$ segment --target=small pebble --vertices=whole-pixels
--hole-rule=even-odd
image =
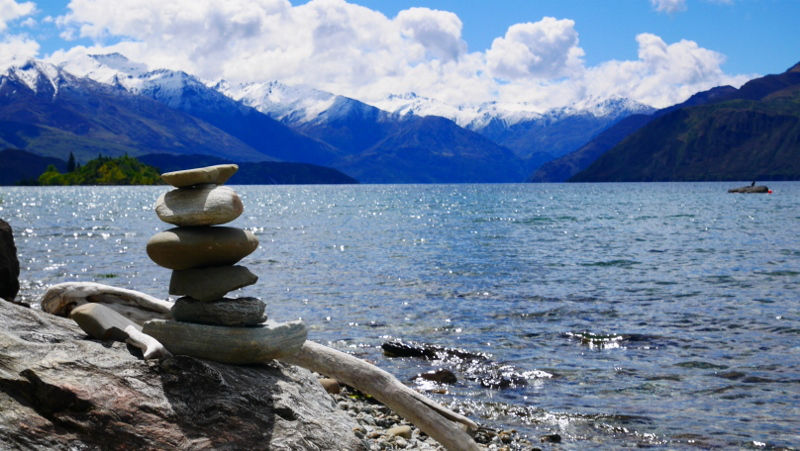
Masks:
[[[412,434],[412,430],[410,426],[404,425],[402,426],[398,426],[390,428],[387,432],[389,435],[401,437],[406,439],[410,439]]]

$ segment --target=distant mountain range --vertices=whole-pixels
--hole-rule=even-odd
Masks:
[[[543,163],[571,152],[600,132],[629,115],[652,113],[655,109],[637,102],[619,98],[601,100],[589,99],[579,104],[543,112],[535,112],[528,104],[501,104],[494,102],[472,107],[455,107],[412,93],[388,96],[384,101],[369,105],[356,100],[313,89],[291,87],[276,81],[232,86],[223,81],[213,86],[230,97],[256,109],[307,135],[328,143],[361,161],[369,162],[380,148],[371,148],[383,141],[397,143],[399,138],[393,135],[413,136],[405,128],[419,130],[419,117],[438,117],[448,119],[463,129],[476,133],[498,145],[508,148],[519,161],[511,163],[515,170],[501,169],[495,178],[511,181],[505,177],[519,173],[526,175]],[[472,135],[472,146],[479,149],[489,143]],[[431,136],[431,143],[441,147],[441,140]],[[469,134],[463,134],[459,145],[462,149]],[[488,156],[497,150],[486,148]],[[343,163],[341,168],[346,169],[351,163]],[[412,147],[419,148],[420,141]],[[361,159],[355,156],[363,152]]]
[[[780,82],[772,79],[740,88],[722,87],[696,95],[685,103],[659,111],[624,98],[589,99],[581,103],[547,111],[536,111],[531,105],[491,103],[470,107],[456,107],[412,94],[392,95],[373,105],[315,89],[288,86],[276,81],[235,85],[222,81],[204,81],[181,71],[151,70],[118,54],[83,56],[56,66],[33,60],[0,73],[0,149],[21,149],[37,155],[65,160],[72,151],[80,163],[100,155],[199,155],[233,162],[296,162],[332,168],[366,183],[480,183],[569,180],[601,157],[604,170],[591,177],[610,177],[617,172],[630,172],[632,166],[612,171],[610,159],[620,147],[641,133],[645,135],[632,141],[655,151],[669,139],[687,139],[668,134],[666,129],[690,124],[670,115],[693,108],[737,99],[760,103],[761,110],[781,107],[763,100],[780,89]],[[691,125],[721,127],[725,118],[691,117]],[[637,160],[632,157],[613,160],[625,166]],[[718,146],[734,144],[716,135]],[[701,161],[693,157],[680,163],[694,165]],[[769,128],[775,133],[791,133],[790,129]],[[626,154],[645,152],[628,146]],[[694,148],[701,153],[704,147],[698,144]],[[746,145],[741,152],[754,151]]]
[[[696,94],[684,103],[660,110],[651,115],[632,115],[620,121],[574,152],[544,164],[527,181],[536,182],[675,181],[780,180],[800,180],[800,63],[781,74],[764,76],[750,81],[738,89],[726,85]]]

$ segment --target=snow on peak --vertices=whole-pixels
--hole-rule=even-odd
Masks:
[[[85,77],[104,84],[120,87],[131,93],[147,95],[176,108],[182,102],[183,92],[186,88],[206,89],[205,84],[195,77],[180,71],[165,69],[149,70],[147,65],[131,61],[119,53],[98,55],[84,55],[62,63],[60,67],[76,76]]]
[[[64,81],[63,77],[58,68],[54,65],[31,59],[17,65],[13,65],[5,72],[10,75],[12,74],[34,92],[37,92],[45,86],[49,85],[53,90],[53,96],[57,95],[60,86]]]
[[[88,78],[101,83],[111,85],[119,85],[128,90],[132,90],[138,87],[137,79],[147,72],[147,66],[140,63],[132,62],[119,53],[97,55],[83,55],[61,63],[59,67],[76,76]]]
[[[555,119],[572,115],[589,115],[612,119],[635,113],[652,113],[654,109],[643,104],[624,98],[616,98],[600,99],[591,97],[568,106],[542,111],[527,102],[511,103],[489,102],[473,106],[452,106],[437,100],[420,96],[414,93],[388,95],[384,100],[374,103],[373,106],[391,112],[403,115],[411,114],[421,116],[441,116],[452,120],[460,126],[473,130],[479,130],[496,121],[500,121],[507,127],[518,123],[547,117]]]
[[[261,83],[247,83],[232,85],[223,79],[212,86],[212,87],[227,96],[274,118],[289,123],[306,122],[311,121],[332,106],[337,96],[327,92],[310,88],[290,86],[277,81],[272,81]]]

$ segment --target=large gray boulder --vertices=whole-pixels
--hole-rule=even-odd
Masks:
[[[336,407],[332,399],[308,371],[278,362],[249,366],[224,365],[185,356],[145,361],[136,356],[138,350],[119,342],[103,342],[90,338],[70,320],[0,300],[0,450],[129,449],[189,450],[200,449],[315,450],[341,449],[363,450],[368,448],[352,433],[357,423]]]
[[[13,301],[19,290],[19,276],[20,268],[12,230],[9,224],[0,218],[0,297],[9,301]]]

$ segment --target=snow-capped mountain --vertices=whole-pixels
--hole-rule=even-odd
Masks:
[[[69,83],[68,76],[61,71],[55,66],[35,60],[29,60],[17,66],[10,66],[2,77],[1,87],[7,83],[18,83],[28,88],[34,93],[39,93],[45,91],[52,93],[53,97],[57,95],[59,90],[62,85]]]
[[[276,81],[272,81],[261,83],[249,83],[232,85],[223,80],[213,84],[213,88],[229,97],[287,124],[301,124],[314,121],[323,113],[332,107],[338,96],[327,92],[310,88],[292,87]]]
[[[0,76],[0,148],[14,148],[28,151],[44,156],[65,159],[70,151],[81,161],[87,161],[101,154],[109,156],[131,155],[136,156],[152,152],[183,154],[191,153],[217,155],[240,161],[261,161],[267,157],[234,137],[203,121],[150,99],[123,91],[87,78],[76,76],[57,66],[33,60],[22,64],[8,67]]]
[[[298,133],[268,116],[210,87],[200,79],[184,72],[165,69],[148,70],[146,66],[130,61],[121,54],[86,55],[61,63],[60,67],[78,76],[86,77],[133,94],[148,97],[210,123],[264,154],[264,158],[326,165],[335,158],[338,151],[331,146]]]
[[[307,87],[292,87],[276,81],[235,85],[224,81],[208,82],[181,71],[150,68],[118,54],[81,56],[54,66],[45,65],[33,71],[38,63],[31,63],[27,73],[20,68],[20,77],[36,89],[56,93],[66,85],[62,77],[100,84],[110,92],[124,93],[131,98],[144,97],[197,118],[267,158],[346,168],[364,180],[377,181],[456,181],[440,178],[425,160],[432,155],[460,155],[446,164],[455,166],[451,174],[466,174],[468,165],[485,166],[488,161],[503,161],[496,169],[505,176],[485,180],[517,180],[503,178],[515,173],[528,173],[543,163],[575,150],[615,122],[633,113],[647,112],[650,108],[624,99],[589,100],[549,111],[537,111],[532,105],[494,102],[476,106],[454,106],[413,94],[394,95],[372,105],[354,99]],[[407,146],[416,150],[404,153],[394,151]],[[386,175],[385,180],[374,175],[377,171]]]
[[[400,95],[390,95],[385,99],[372,105],[387,111],[403,115],[413,114],[420,116],[438,116],[448,118],[465,128],[479,132],[494,123],[501,123],[508,128],[523,122],[542,120],[551,122],[574,115],[587,115],[606,118],[612,120],[632,114],[647,114],[655,110],[651,107],[629,99],[618,98],[600,99],[590,97],[572,105],[545,111],[541,111],[526,102],[514,103],[487,102],[476,106],[452,106],[437,100],[420,96],[412,92]]]
[[[185,109],[191,108],[193,103],[208,103],[233,105],[229,100],[214,90],[210,89],[198,78],[181,71],[176,71],[165,69],[149,70],[146,65],[130,61],[124,56],[118,53],[99,55],[83,55],[59,64],[59,67],[76,76],[88,78],[101,83],[139,95],[143,95],[166,104],[172,108]]]
[[[450,119],[466,129],[474,131],[500,144],[508,147],[519,156],[528,160],[532,169],[545,162],[573,151],[616,122],[633,114],[651,114],[655,109],[628,99],[618,98],[602,99],[588,98],[578,103],[546,111],[539,111],[528,103],[506,103],[492,102],[474,106],[452,106],[436,100],[409,93],[401,95],[391,95],[382,101],[375,103],[376,106],[399,115],[440,116]]]

